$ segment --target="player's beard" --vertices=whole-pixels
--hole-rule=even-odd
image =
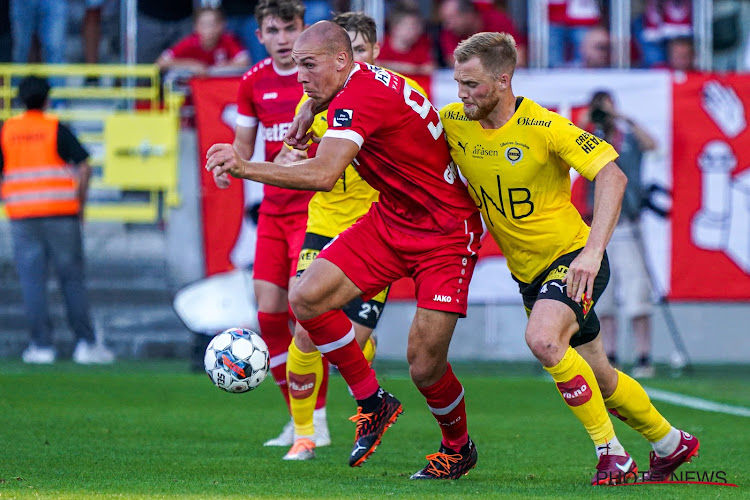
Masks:
[[[495,109],[499,102],[499,96],[491,96],[483,103],[474,102],[474,107],[470,109],[467,109],[464,103],[464,111],[467,118],[474,121],[481,120],[485,118]]]

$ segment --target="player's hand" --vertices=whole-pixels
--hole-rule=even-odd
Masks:
[[[221,189],[227,189],[231,184],[231,178],[228,173],[218,174],[218,169],[213,169],[213,175],[214,181],[217,187]]]
[[[567,295],[577,303],[580,304],[585,292],[585,297],[589,299],[593,298],[594,284],[595,279],[598,274],[601,263],[601,257],[592,252],[588,252],[585,249],[573,260],[563,281],[567,286]]]
[[[313,103],[312,100],[308,100],[300,107],[299,111],[295,116],[284,138],[284,142],[293,148],[297,149],[306,150],[309,146],[309,141],[318,142],[314,138],[314,134],[309,130],[313,123],[314,119]]]
[[[303,150],[295,149],[291,149],[286,147],[282,147],[281,150],[274,160],[274,164],[275,163],[282,166],[286,166],[297,161],[300,161],[308,158],[307,152]]]
[[[238,154],[231,144],[222,143],[224,144],[214,144],[208,151],[206,155],[207,158],[206,169],[212,172],[215,178],[228,174],[240,178],[244,172],[244,161],[240,158]]]

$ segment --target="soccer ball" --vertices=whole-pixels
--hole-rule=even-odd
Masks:
[[[205,370],[212,382],[222,390],[233,393],[243,393],[255,389],[266,377],[270,369],[270,358],[268,349],[266,344],[260,335],[248,329],[240,328],[231,328],[215,336],[207,346],[204,358],[204,364]]]

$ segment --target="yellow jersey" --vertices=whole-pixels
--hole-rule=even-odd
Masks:
[[[510,270],[519,281],[530,283],[558,257],[585,246],[590,230],[571,201],[570,166],[591,181],[603,167],[618,156],[611,145],[574,125],[567,119],[526,98],[520,98],[513,117],[499,129],[484,129],[479,122],[469,120],[464,113],[462,103],[453,103],[444,107],[440,113],[453,159],[468,182],[470,194],[480,210],[488,230],[505,256]]]
[[[308,213],[307,232],[331,238],[336,236],[352,225],[370,209],[371,204],[379,198],[379,192],[374,189],[359,175],[354,166],[350,164],[330,192],[317,192],[310,201],[308,207]],[[316,136],[322,137],[328,128],[327,117],[327,111],[323,111],[315,116],[311,129]],[[407,82],[412,88],[425,95],[424,89],[411,79],[404,77]],[[301,105],[309,98],[304,93],[296,109],[297,113]]]

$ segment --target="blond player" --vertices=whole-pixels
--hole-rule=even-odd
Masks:
[[[607,410],[644,436],[653,446],[647,480],[662,480],[698,453],[699,443],[694,436],[674,428],[655,408],[638,382],[610,365],[603,348],[594,306],[607,284],[610,272],[605,249],[618,218],[627,178],[614,162],[618,155],[608,143],[574,126],[570,121],[525,97],[515,97],[511,85],[517,57],[514,39],[506,33],[479,33],[460,43],[454,53],[456,59],[454,77],[458,83],[460,103],[449,104],[440,111],[453,159],[469,183],[469,191],[481,212],[488,229],[506,257],[512,275],[518,283],[529,318],[525,336],[530,349],[553,378],[566,404],[591,435],[599,461],[591,484],[616,484],[637,473],[636,464],[618,441]],[[570,167],[596,183],[593,222],[589,229],[570,200]]]

